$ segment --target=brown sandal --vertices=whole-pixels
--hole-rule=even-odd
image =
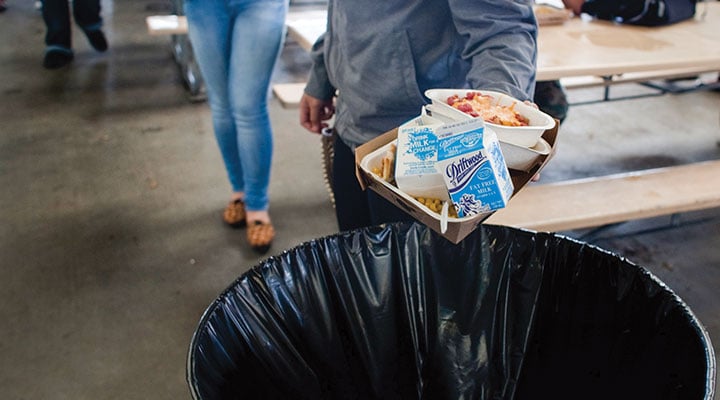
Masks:
[[[250,245],[257,253],[264,254],[269,250],[275,235],[275,231],[271,223],[266,223],[259,221],[254,221],[248,226],[247,237]]]
[[[225,209],[223,215],[223,219],[225,223],[234,228],[238,228],[246,226],[246,214],[244,202],[240,198],[229,203]]]

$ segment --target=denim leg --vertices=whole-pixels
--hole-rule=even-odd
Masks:
[[[44,21],[46,25],[46,30],[45,43],[49,49],[63,49],[68,51],[72,48],[71,39],[71,25],[70,12],[68,0],[43,0],[42,13]]]
[[[75,23],[85,31],[99,30],[102,25],[100,0],[73,0],[73,14],[75,19]]]
[[[236,192],[245,192],[242,166],[239,155],[235,125],[232,114],[229,92],[229,71],[231,48],[231,16],[226,0],[185,0],[184,5],[184,11],[188,20],[188,34],[193,47],[194,57],[197,62],[204,81],[211,111],[214,132],[232,189]]]
[[[185,0],[185,11],[189,24],[189,35],[207,90],[215,133],[233,190],[245,192],[246,209],[253,211],[268,209],[268,191],[272,153],[272,135],[267,106],[268,90],[272,73],[284,39],[287,0],[241,0],[237,1],[221,0]]]
[[[246,208],[251,211],[266,210],[269,203],[268,194],[273,148],[273,140],[267,102],[271,77],[276,62],[283,44],[285,29],[285,17],[287,9],[287,0],[235,1],[232,6],[237,6],[233,27],[229,74],[230,90],[230,98],[237,137],[237,145],[244,175]]]

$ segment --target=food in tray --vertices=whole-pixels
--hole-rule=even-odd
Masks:
[[[435,198],[421,197],[414,197],[417,201],[432,211],[438,214],[441,213],[444,201],[440,199]],[[457,218],[458,216],[456,209],[453,207],[448,207],[448,216],[453,218]]]
[[[447,97],[447,104],[474,117],[480,117],[487,122],[505,126],[528,126],[530,120],[514,110],[515,102],[509,106],[500,105],[492,96],[483,94],[480,92],[468,92],[463,98],[456,94]]]
[[[381,160],[381,165],[373,168],[373,172],[379,177],[387,182],[391,182],[394,181],[394,169],[396,148],[395,144],[391,144],[390,148],[386,151]]]
[[[376,180],[385,182],[425,206],[429,213],[441,213],[441,217],[446,216],[444,209],[452,209],[454,217],[460,218],[504,208],[513,191],[513,187],[495,132],[485,128],[485,122],[480,118],[471,118],[463,121],[439,125],[417,125],[417,119],[398,127],[396,140],[365,156],[361,164],[374,175]],[[437,203],[426,199],[438,199]]]
[[[556,121],[550,116],[536,108],[520,100],[503,93],[481,89],[447,89],[437,88],[425,90],[425,95],[438,107],[433,111],[432,116],[445,115],[452,119],[457,120],[474,119],[471,115],[448,104],[448,99],[456,95],[458,99],[464,99],[468,93],[480,93],[493,99],[491,104],[505,107],[526,119],[528,125],[517,126],[504,125],[485,120],[486,124],[496,133],[500,141],[526,147],[534,147],[545,130],[553,128]]]

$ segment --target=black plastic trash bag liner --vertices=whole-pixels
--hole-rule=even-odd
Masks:
[[[560,236],[493,226],[482,226],[457,246],[420,224],[397,224],[340,234],[312,241],[269,259],[241,276],[206,310],[193,337],[188,358],[188,381],[194,399],[654,399],[712,399],[715,386],[715,360],[708,334],[684,302],[646,270],[604,250]]]

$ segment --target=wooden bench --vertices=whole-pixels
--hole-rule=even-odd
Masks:
[[[705,67],[699,68],[687,68],[639,72],[607,76],[578,76],[559,79],[563,86],[567,90],[599,87],[603,88],[603,95],[600,99],[571,103],[571,105],[589,104],[606,101],[621,100],[644,97],[663,95],[669,93],[677,94],[695,90],[712,89],[718,87],[718,71],[709,70]],[[654,90],[645,93],[619,96],[611,96],[610,87],[621,84],[638,84]],[[679,80],[686,80],[682,84]]]
[[[187,21],[185,16],[173,15],[157,15],[146,17],[146,24],[148,29],[148,33],[152,35],[164,35],[187,34]]]
[[[298,107],[306,85],[305,81],[300,83],[280,83],[272,85],[272,91],[274,95],[278,100],[283,108],[296,108]]]
[[[718,184],[720,173],[720,159],[684,165],[638,171],[591,178],[571,180],[547,184],[530,184],[509,201],[508,207],[497,212],[487,219],[487,223],[544,231],[562,231],[602,226],[631,220],[661,216],[684,212],[720,207],[720,188]]]
[[[708,81],[717,79],[718,71],[709,71],[705,68],[690,68],[686,69],[676,69],[637,73],[629,73],[607,77],[593,76],[586,76],[562,78],[560,80],[564,87],[570,89],[576,89],[609,86],[620,84],[635,83],[642,83],[654,80],[673,79],[679,79],[704,75],[709,75]]]

